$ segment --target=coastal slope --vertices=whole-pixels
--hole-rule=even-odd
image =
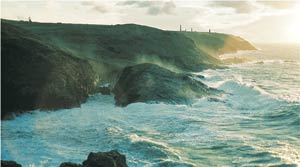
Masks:
[[[119,77],[115,74],[120,74],[122,69],[127,66],[143,63],[149,63],[156,64],[173,71],[200,71],[206,69],[219,67],[222,63],[215,55],[235,52],[239,50],[247,50],[255,48],[248,42],[239,37],[227,34],[196,32],[190,32],[168,31],[146,26],[133,24],[115,25],[101,25],[79,24],[41,23],[19,21],[3,20],[3,21],[27,30],[36,35],[44,39],[63,50],[77,57],[88,59],[100,77],[101,81],[115,82]]]
[[[242,50],[256,50],[256,48],[250,43],[246,40],[238,36],[230,35],[232,34],[227,34],[212,32],[184,32],[184,35],[189,38],[193,40],[197,48],[214,57],[218,58],[218,56],[224,54],[235,53]]]
[[[140,65],[138,70],[148,68],[144,65],[152,64],[161,68],[161,71],[168,71],[172,77],[183,73],[196,72],[207,69],[214,69],[223,66],[223,63],[216,57],[220,54],[231,53],[241,50],[246,50],[255,49],[250,43],[239,37],[231,35],[215,33],[187,32],[167,31],[145,26],[133,24],[115,25],[64,24],[60,23],[43,23],[7,20],[1,20],[2,64],[2,115],[16,111],[25,111],[37,109],[50,109],[69,108],[79,105],[86,100],[89,94],[93,94],[95,90],[105,84],[110,84],[108,89],[112,90],[117,82],[121,83],[120,78],[126,68],[130,66]],[[138,82],[132,86],[143,85],[137,77],[133,79]],[[159,71],[154,77],[160,77]],[[204,84],[198,89],[206,88]],[[169,83],[174,82],[171,77]],[[141,86],[140,90],[145,89]],[[172,90],[168,93],[172,94]]]

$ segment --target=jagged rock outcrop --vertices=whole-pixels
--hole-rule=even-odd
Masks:
[[[14,161],[11,161],[1,160],[1,167],[22,167],[22,166]]]
[[[112,150],[108,152],[101,152],[95,153],[91,152],[88,156],[86,160],[81,164],[78,164],[70,162],[65,162],[61,163],[59,167],[128,167],[126,163],[126,159],[125,155],[121,154],[116,150]],[[22,166],[14,161],[11,161],[1,160],[1,167],[22,167]]]
[[[126,159],[124,155],[120,154],[118,151],[114,150],[107,152],[101,152],[95,153],[91,152],[88,156],[87,160],[85,160],[82,164],[78,164],[67,162],[62,163],[60,166],[61,167],[128,167],[126,163]]]
[[[15,26],[5,23],[1,23],[1,82],[2,90],[1,95],[2,102],[1,109],[3,118],[13,112],[20,112],[37,109],[53,109],[68,108],[78,106],[87,99],[88,95],[93,92],[95,85],[95,74],[90,64],[85,60],[74,57],[44,41],[38,37],[30,33]]]
[[[141,64],[124,68],[124,69],[120,77],[113,90],[115,96],[116,104],[121,106],[125,106],[131,103],[136,102],[163,102],[170,103],[187,104],[191,102],[195,97],[200,97],[212,94],[218,92],[216,89],[210,88],[204,84],[199,81],[192,78],[188,74],[176,73],[171,71],[154,64],[144,63],[146,64]]]
[[[101,152],[95,153],[91,152],[88,156],[87,161],[86,159],[83,163],[83,166],[88,167],[127,167],[126,160],[125,156],[121,154],[117,151],[115,150],[113,150],[109,152]]]

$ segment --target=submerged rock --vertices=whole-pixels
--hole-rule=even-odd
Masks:
[[[22,167],[22,166],[14,161],[11,161],[1,160],[1,167]]]
[[[91,152],[88,156],[87,160],[84,161],[82,165],[69,162],[65,162],[60,165],[60,167],[127,167],[126,160],[125,156],[121,154],[117,151],[115,150],[111,150],[113,151],[105,152],[101,152],[95,153]]]
[[[61,164],[60,163],[59,167],[84,167],[80,164],[76,164],[71,162],[65,162]]]
[[[189,103],[196,97],[200,97],[212,94],[218,91],[216,89],[210,88],[201,82],[194,79],[187,74],[177,73],[171,71],[154,64],[145,63],[124,68],[124,69],[120,77],[113,90],[115,96],[116,104],[121,106],[125,106],[131,103],[138,102],[163,102],[170,103],[185,104]]]
[[[80,164],[78,164],[69,162],[65,162],[63,163],[58,167],[84,167]]]

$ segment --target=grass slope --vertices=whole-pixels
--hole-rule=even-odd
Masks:
[[[240,50],[256,50],[256,48],[247,41],[240,37],[232,35],[219,33],[199,32],[183,32],[185,36],[193,40],[196,46],[201,50],[202,50],[212,56],[217,57],[222,54],[233,53],[235,53]]]
[[[99,75],[102,81],[109,81],[112,77],[114,81],[122,69],[127,66],[142,63],[151,63],[159,65],[173,71],[198,71],[209,68],[215,68],[221,62],[212,56],[212,52],[217,48],[225,48],[224,45],[230,45],[223,41],[234,36],[220,34],[191,33],[183,32],[165,31],[158,29],[134,24],[116,25],[98,25],[76,24],[35,23],[18,21],[2,20],[2,22],[6,22],[27,30],[45,40],[74,56],[87,59],[93,65],[94,69]],[[240,49],[236,46],[235,50]],[[222,49],[226,52],[227,50]]]
[[[183,32],[165,31],[158,29],[134,24],[116,25],[99,25],[77,24],[33,23],[18,21],[3,20],[3,22],[7,22],[27,30],[50,42],[65,51],[75,56],[88,59],[100,76],[101,80],[107,80],[118,73],[126,66],[142,63],[154,63],[174,71],[186,70],[187,71],[198,71],[209,68],[213,68],[221,62],[214,57],[220,54],[236,52],[238,50],[248,50],[255,49],[251,44],[239,37],[231,35],[215,33]]]

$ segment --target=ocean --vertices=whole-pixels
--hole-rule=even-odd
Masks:
[[[90,97],[87,102],[77,108],[43,112],[36,110],[17,117],[13,120],[1,121],[1,160],[14,160],[24,166],[37,167],[59,166],[62,162],[71,162],[80,163],[87,158],[88,152],[109,151],[115,148],[121,153],[126,155],[127,162],[130,167],[141,166],[153,167],[158,166],[183,167],[190,166],[300,166],[300,46],[284,44],[257,44],[259,51],[243,52],[222,57],[246,57],[249,61],[245,63],[230,65],[225,69],[207,70],[197,73],[206,77],[200,80],[209,86],[225,91],[220,95],[197,99],[190,105],[177,105],[160,103],[156,104],[135,103],[123,108],[115,106],[113,96],[108,96],[97,94]]]

